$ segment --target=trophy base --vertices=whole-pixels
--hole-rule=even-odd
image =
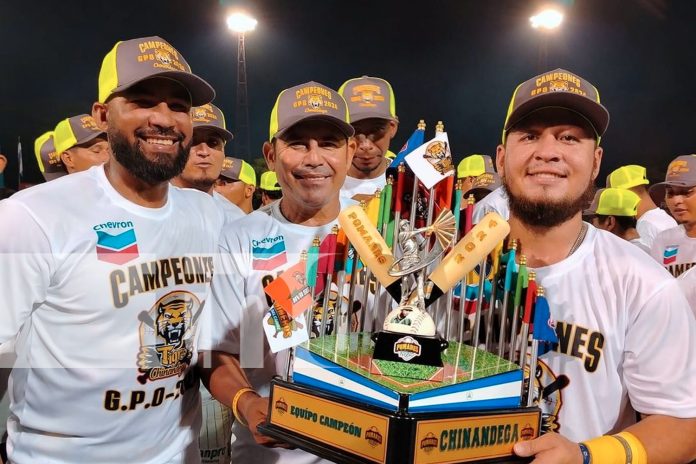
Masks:
[[[510,463],[531,462],[531,459],[514,457],[512,447],[517,441],[533,439],[539,435],[541,412],[535,408],[421,414],[402,411],[392,412],[274,378],[271,384],[268,422],[258,427],[260,432],[337,463],[353,464],[362,463],[435,464],[458,463]]]

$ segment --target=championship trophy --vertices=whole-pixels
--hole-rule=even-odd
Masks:
[[[473,198],[467,203],[467,221],[462,238],[458,240],[462,194],[459,187],[455,193],[452,211],[444,206],[435,214],[436,200],[432,187],[420,223],[417,214],[419,180],[414,175],[409,219],[402,218],[402,200],[406,187],[404,163],[397,168],[396,197],[392,202],[394,179],[390,178],[384,191],[374,194],[380,209],[371,210],[371,204],[349,206],[339,214],[340,233],[346,237],[342,258],[338,253],[329,267],[323,294],[328,295],[335,279],[336,300],[333,313],[333,333],[324,332],[330,314],[325,302],[321,309],[321,328],[317,336],[293,348],[287,376],[272,380],[268,421],[258,429],[263,433],[337,463],[389,463],[530,462],[514,456],[512,449],[515,442],[536,438],[540,434],[541,412],[533,403],[524,377],[529,333],[520,328],[521,335],[515,340],[517,319],[509,320],[509,305],[519,305],[527,323],[533,307],[527,308],[521,290],[513,295],[507,276],[515,266],[514,246],[502,257],[502,245],[510,230],[507,222],[495,213],[489,213],[475,227],[470,222]],[[438,171],[443,159],[436,142],[448,150],[445,133],[440,131],[434,140],[422,145],[405,158],[423,153]],[[492,353],[494,326],[495,315],[500,321],[497,354]],[[498,283],[504,284],[503,306],[499,305]],[[466,299],[471,286],[478,290],[473,299]],[[368,286],[375,290],[370,309]],[[361,271],[365,276],[361,288],[358,284]],[[483,308],[487,293],[488,309]],[[525,295],[537,291],[533,286]]]

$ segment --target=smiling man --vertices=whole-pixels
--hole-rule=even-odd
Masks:
[[[627,462],[659,462],[687,462],[696,457],[696,396],[696,357],[684,354],[696,352],[696,324],[677,282],[636,246],[581,221],[582,210],[593,196],[593,182],[599,172],[603,151],[598,142],[608,126],[609,113],[599,102],[598,90],[583,78],[559,68],[521,83],[513,94],[504,126],[503,141],[497,148],[496,162],[509,198],[511,237],[517,238],[530,268],[536,271],[537,282],[545,288],[560,343],[540,358],[532,388],[544,417],[543,428],[547,433],[534,440],[516,443],[515,452],[522,456],[535,456],[536,463]],[[547,386],[552,383],[566,385],[549,396]],[[635,424],[635,410],[643,415],[643,420]]]
[[[665,202],[670,212],[679,225],[658,233],[651,248],[651,255],[670,272],[673,276],[678,277],[696,264],[696,155],[692,154],[677,157],[669,164],[664,182],[656,184],[650,189],[650,194],[659,202]]]
[[[282,272],[300,261],[300,253],[310,248],[315,237],[323,240],[337,222],[338,212],[351,201],[338,198],[356,147],[351,126],[347,121],[346,103],[337,92],[316,82],[309,82],[280,92],[271,114],[270,137],[262,148],[269,168],[276,173],[284,195],[281,199],[250,214],[224,229],[220,244],[221,260],[214,277],[210,311],[204,315],[208,320],[201,333],[200,349],[212,351],[212,368],[202,373],[204,381],[218,401],[231,407],[237,419],[234,426],[235,441],[232,446],[232,462],[274,463],[278,462],[294,464],[321,462],[318,458],[303,451],[263,447],[275,445],[272,440],[259,434],[255,428],[266,418],[270,380],[275,375],[282,374],[287,357],[287,349],[273,355],[263,334],[262,324],[271,304],[264,293],[264,287]]]
[[[179,52],[158,36],[118,42],[105,57],[99,75],[99,99],[93,106],[93,116],[99,129],[107,132],[112,155],[107,163],[21,192],[0,204],[0,344],[16,342],[17,364],[11,375],[11,415],[8,422],[8,451],[10,462],[18,464],[41,463],[109,462],[186,464],[200,462],[197,440],[200,423],[200,397],[191,366],[197,358],[195,342],[197,322],[208,293],[221,221],[211,197],[195,190],[173,188],[168,182],[185,168],[192,137],[190,107],[212,101],[214,90],[193,73]]]
[[[375,77],[364,76],[346,81],[339,89],[339,93],[345,98],[348,107],[350,122],[354,129],[357,148],[341,191],[341,196],[358,200],[371,198],[377,189],[383,189],[386,184],[385,173],[394,155],[389,150],[389,146],[398,129],[398,120],[395,109],[395,99],[392,87],[386,80]]]

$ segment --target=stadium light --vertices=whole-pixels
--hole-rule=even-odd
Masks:
[[[556,9],[548,8],[541,11],[535,15],[529,18],[532,28],[537,29],[551,30],[556,29],[560,26],[563,21],[564,17],[563,13]]]
[[[228,28],[233,31],[239,33],[244,33],[255,30],[257,24],[257,20],[250,16],[244,13],[240,12],[236,12],[229,15],[226,20]]]

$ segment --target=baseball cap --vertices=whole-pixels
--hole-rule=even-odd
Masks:
[[[49,181],[67,175],[67,171],[61,160],[61,152],[55,151],[53,131],[48,131],[39,136],[35,141],[34,146],[35,153],[39,167],[46,181]]]
[[[99,136],[106,136],[106,132],[98,128],[95,120],[90,115],[82,114],[68,118],[59,122],[54,130],[53,134],[55,149],[59,156],[65,151],[73,147],[90,141]]]
[[[508,109],[504,126],[502,139],[504,143],[508,131],[514,126],[531,113],[542,108],[551,107],[565,108],[581,115],[593,126],[598,139],[603,135],[609,125],[609,112],[600,102],[599,92],[593,85],[584,79],[566,70],[558,68],[554,70],[541,74],[518,85],[513,94]]]
[[[457,166],[457,178],[470,177],[475,177],[487,172],[489,173],[494,172],[493,162],[490,156],[477,154],[473,154],[464,158]]]
[[[262,190],[273,191],[280,191],[281,187],[278,182],[276,173],[272,171],[267,171],[262,173],[260,179],[260,187]]]
[[[620,216],[635,217],[637,214],[637,208],[641,198],[633,192],[622,188],[604,188],[597,191],[589,208],[583,211],[583,215],[591,215]]]
[[[221,177],[225,177],[232,180],[239,180],[250,185],[256,185],[256,174],[252,166],[243,160],[231,157],[224,157],[222,168],[220,175]]]
[[[270,117],[270,140],[280,136],[288,129],[294,125],[306,119],[321,119],[326,120],[337,126],[347,137],[353,137],[354,129],[350,124],[349,116],[345,101],[342,96],[332,89],[314,81],[310,81],[281,91],[277,98]]]
[[[477,176],[474,180],[471,187],[468,192],[463,192],[467,195],[478,189],[485,190],[491,192],[496,189],[502,186],[500,178],[498,174],[494,172],[485,172]]]
[[[210,103],[204,105],[191,108],[192,121],[194,129],[199,128],[209,128],[214,130],[222,137],[225,142],[228,142],[233,139],[233,134],[226,129],[225,118],[221,110],[216,106]]]
[[[337,91],[343,96],[347,104],[351,122],[356,122],[364,119],[373,118],[378,118],[398,121],[395,110],[395,99],[393,90],[390,84],[386,80],[376,77],[362,76],[362,77],[350,79],[343,83]]]
[[[206,81],[191,72],[191,68],[181,54],[165,40],[157,36],[151,37],[139,38],[117,42],[103,60],[99,75],[98,86],[98,94],[99,102],[103,103],[113,94],[127,89],[144,80],[155,77],[166,77],[178,82],[187,89],[191,96],[191,105],[200,106],[213,100],[215,96],[215,91]]]
[[[606,186],[609,187],[626,189],[638,186],[639,185],[644,185],[649,184],[646,173],[646,168],[639,165],[625,165],[611,172],[607,178]]]
[[[653,200],[659,204],[664,202],[666,186],[685,187],[691,187],[696,186],[696,154],[683,155],[676,158],[669,164],[664,182],[658,183],[649,188],[649,192]]]

